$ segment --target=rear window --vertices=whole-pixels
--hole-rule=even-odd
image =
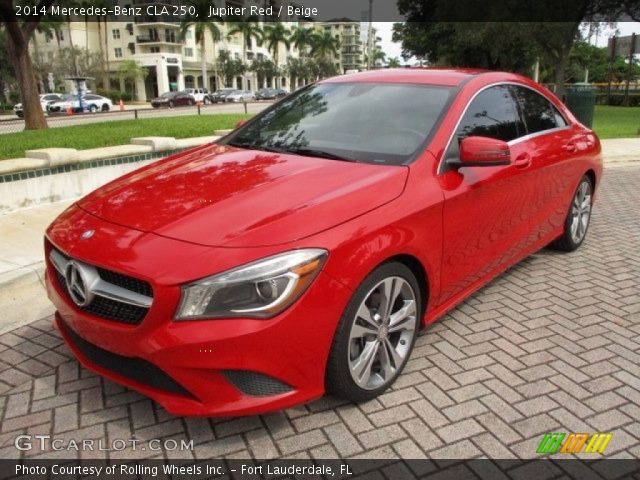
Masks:
[[[548,100],[537,92],[525,87],[515,86],[513,88],[515,96],[519,104],[526,127],[529,134],[566,126],[566,122],[555,106]]]

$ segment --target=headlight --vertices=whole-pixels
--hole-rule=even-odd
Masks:
[[[190,284],[183,287],[181,301],[176,316],[176,320],[182,320],[239,317],[258,318],[267,318],[272,317],[283,311],[300,297],[318,274],[327,256],[327,251],[322,249],[300,249],[269,257]]]

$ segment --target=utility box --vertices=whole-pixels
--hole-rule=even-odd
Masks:
[[[569,109],[581,123],[590,128],[592,127],[596,100],[597,89],[589,83],[577,83],[567,88],[566,92],[565,103]]]

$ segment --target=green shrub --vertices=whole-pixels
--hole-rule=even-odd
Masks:
[[[616,92],[611,94],[608,104],[612,106],[622,106],[624,103],[624,94]],[[629,93],[629,106],[634,107],[640,107],[640,93]],[[599,93],[596,97],[596,103],[599,105],[607,105],[607,93]]]
[[[133,95],[128,92],[123,92],[119,90],[110,90],[98,88],[96,93],[107,98],[111,99],[114,104],[118,103],[121,99],[125,102],[131,101],[133,99]]]

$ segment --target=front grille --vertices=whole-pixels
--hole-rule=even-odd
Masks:
[[[126,289],[149,297],[153,297],[151,285],[147,282],[112,271],[97,267],[100,276],[103,280]]]
[[[118,301],[99,296],[95,296],[89,305],[82,307],[77,307],[86,312],[105,319],[131,325],[138,325],[142,322],[148,311],[147,308]],[[95,267],[101,279],[112,284],[142,295],[153,298],[153,293],[151,285],[147,282],[116,272],[101,268]],[[67,298],[72,301],[68,294],[66,281],[64,276],[57,269],[53,268],[61,288],[65,293]],[[69,260],[68,256],[56,249],[56,251]]]
[[[67,325],[63,322],[60,322],[65,334],[71,339],[73,343],[92,363],[112,372],[141,384],[167,392],[195,399],[195,397],[162,370],[151,363],[143,359],[132,357],[127,357],[110,352],[99,347],[83,339]]]

